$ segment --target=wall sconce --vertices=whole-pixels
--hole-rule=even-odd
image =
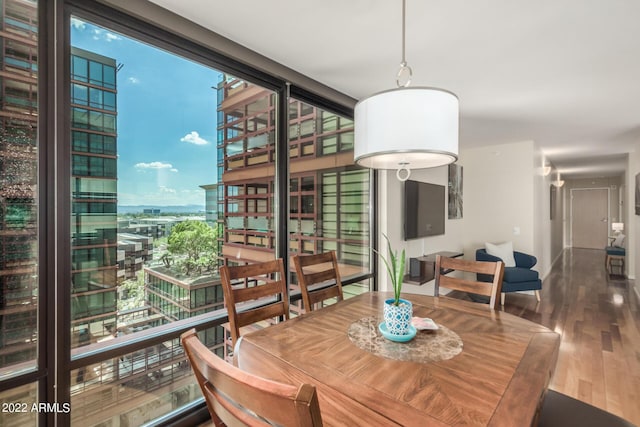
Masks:
[[[559,188],[563,186],[565,182],[565,181],[560,179],[560,172],[558,172],[557,175],[557,179],[554,181],[552,181],[552,185],[553,185]]]

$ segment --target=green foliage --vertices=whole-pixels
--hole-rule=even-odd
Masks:
[[[207,224],[203,222],[194,220],[187,220],[174,226],[168,239],[168,244],[167,249],[171,255],[185,255],[178,263],[182,270],[188,275],[194,272],[200,274],[204,271],[212,271],[215,267],[216,231]],[[161,258],[166,267],[170,265],[172,257],[168,255]]]
[[[393,250],[389,239],[384,233],[383,235],[387,242],[388,258],[385,258],[384,256],[374,249],[374,250],[384,262],[394,290],[394,305],[398,306],[403,282],[405,267],[405,250],[403,249],[400,256],[398,256],[398,252]]]
[[[139,271],[137,275],[136,279],[125,280],[118,288],[121,293],[124,297],[117,300],[118,310],[120,311],[142,307],[145,303],[144,271]]]

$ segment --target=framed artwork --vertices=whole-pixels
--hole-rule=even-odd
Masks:
[[[463,216],[463,167],[456,164],[450,164],[448,167],[448,219],[461,219]]]
[[[635,183],[635,213],[636,215],[640,215],[640,174],[639,172],[636,176]]]

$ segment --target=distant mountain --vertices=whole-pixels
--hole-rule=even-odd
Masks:
[[[192,205],[161,206],[151,205],[118,205],[118,214],[123,214],[142,213],[146,210],[159,210],[160,214],[173,213],[185,214],[188,213],[199,214],[205,213],[205,206],[192,204]]]

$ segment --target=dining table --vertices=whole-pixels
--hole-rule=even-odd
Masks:
[[[530,426],[536,424],[540,406],[555,368],[560,342],[559,335],[543,326],[499,310],[492,310],[486,305],[443,296],[435,297],[425,295],[403,294],[402,298],[412,302],[414,321],[427,318],[429,329],[417,330],[414,337],[399,341],[386,339],[380,331],[384,300],[394,297],[392,293],[368,292],[244,335],[236,348],[236,362],[241,369],[262,377],[292,384],[310,383],[316,386],[323,423],[327,426],[440,426],[462,425],[483,426]]]

